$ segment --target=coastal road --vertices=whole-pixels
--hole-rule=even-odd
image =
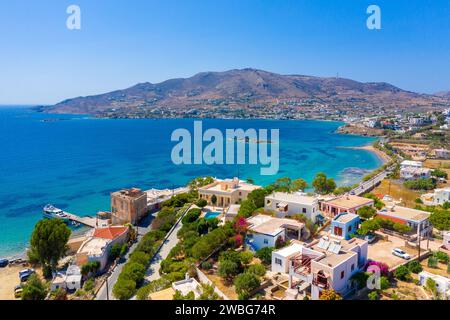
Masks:
[[[395,166],[391,166],[386,170],[378,174],[369,180],[361,183],[359,186],[350,191],[351,194],[360,195],[364,194],[370,191],[376,187],[374,186],[376,186],[388,176],[389,172],[395,169]]]

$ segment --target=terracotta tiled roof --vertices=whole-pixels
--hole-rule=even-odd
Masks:
[[[124,233],[128,231],[128,227],[108,227],[106,228],[99,228],[95,229],[93,236],[99,238],[107,239],[111,240],[116,238]]]

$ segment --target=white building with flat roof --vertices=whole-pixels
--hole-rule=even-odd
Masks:
[[[450,187],[445,187],[447,188],[435,189],[433,193],[431,193],[425,194],[421,196],[421,199],[425,205],[433,206],[434,205],[442,205],[447,202],[450,202]]]
[[[450,278],[439,275],[433,274],[429,272],[425,271],[423,271],[419,273],[419,281],[422,286],[426,286],[427,281],[429,278],[433,279],[436,283],[436,288],[438,293],[447,297],[450,297]]]
[[[248,234],[246,238],[246,244],[251,250],[256,251],[266,247],[275,247],[278,241],[286,241],[290,239],[300,240],[302,236],[302,232],[305,226],[304,224],[294,219],[278,218],[262,214],[247,219],[248,226]]]
[[[401,168],[405,168],[409,167],[416,168],[421,168],[423,167],[423,163],[420,161],[404,160],[400,165]]]
[[[288,247],[272,252],[272,272],[285,273],[289,274],[289,288],[286,294],[295,299],[301,292],[306,293],[308,290],[313,300],[319,300],[322,290],[332,289],[344,296],[353,289],[353,285],[350,280],[353,275],[361,270],[367,262],[368,244],[366,240],[355,238],[348,240],[338,239],[330,235],[324,237],[309,244],[301,244],[295,243]]]
[[[307,195],[298,193],[292,193],[294,194],[279,192],[275,192],[270,195],[265,197],[265,210],[275,212],[276,216],[281,218],[298,214],[303,214],[314,222],[316,221],[316,216],[320,213],[319,208],[319,202],[317,197]]]

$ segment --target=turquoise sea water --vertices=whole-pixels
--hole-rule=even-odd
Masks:
[[[310,182],[317,172],[324,171],[342,184],[350,184],[356,181],[369,170],[378,167],[382,161],[367,151],[341,148],[366,145],[374,140],[370,138],[341,135],[333,133],[342,123],[313,121],[218,120],[203,120],[204,128],[232,129],[241,128],[271,128],[280,129],[280,170],[277,176],[259,176],[260,167],[248,165],[226,165],[216,166],[196,165],[176,166],[171,161],[171,151],[175,143],[170,141],[172,130],[179,128],[193,129],[193,119],[133,120],[110,120],[90,119],[83,116],[68,116],[39,114],[28,109],[0,108],[0,256],[6,256],[22,251],[27,245],[33,226],[41,217],[42,207],[48,203],[78,215],[94,215],[97,211],[109,209],[109,195],[111,191],[134,186],[144,189],[157,188],[171,188],[185,185],[190,179],[199,176],[210,175],[223,178],[239,175],[243,179],[250,177],[260,184],[269,184],[278,177],[287,176],[294,178],[302,177]],[[44,119],[58,119],[58,121],[41,121]]]

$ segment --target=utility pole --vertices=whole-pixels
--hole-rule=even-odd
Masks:
[[[421,234],[420,229],[421,225],[419,222],[418,229],[418,260],[420,264],[421,258]]]

